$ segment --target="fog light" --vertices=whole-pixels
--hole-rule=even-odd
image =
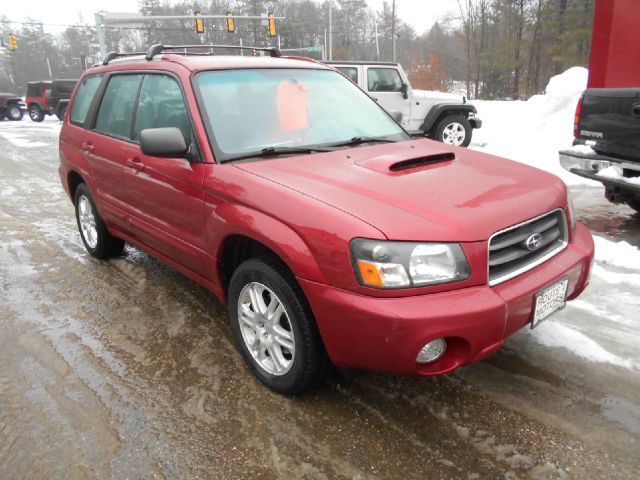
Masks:
[[[446,341],[442,338],[438,338],[428,343],[422,348],[418,354],[416,359],[416,363],[421,364],[431,363],[439,359],[444,353],[446,349]]]

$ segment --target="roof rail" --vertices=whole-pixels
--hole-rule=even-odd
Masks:
[[[117,58],[123,57],[136,56],[145,55],[146,52],[137,52],[127,53],[109,52],[103,61],[102,64],[106,66],[107,65],[113,60]]]
[[[145,56],[146,60],[152,60],[157,55],[170,51],[175,54],[194,55],[212,55],[214,49],[223,49],[246,50],[254,52],[260,51],[267,52],[272,57],[281,57],[281,53],[279,49],[274,47],[256,47],[227,45],[169,45],[155,44],[150,47]],[[197,50],[206,49],[212,50],[209,52],[188,52],[185,50]],[[180,50],[184,50],[184,52],[180,52]]]

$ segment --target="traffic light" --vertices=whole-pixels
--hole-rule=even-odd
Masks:
[[[200,34],[204,33],[204,23],[203,19],[199,18],[196,18],[195,22],[196,32]],[[196,17],[200,17],[202,16],[201,12],[197,11],[193,13]]]
[[[17,49],[17,38],[15,35],[11,34],[9,34],[8,37],[8,46],[11,51],[16,51]]]
[[[81,55],[80,58],[80,62],[83,69],[84,70],[86,70],[86,57],[85,55]]]
[[[274,14],[275,13],[272,12],[268,13],[268,28],[269,36],[271,37],[275,37],[277,36],[276,31]]]
[[[227,14],[227,24],[228,32],[230,33],[234,33],[235,31],[235,26],[233,17],[233,13],[230,11],[228,11]]]

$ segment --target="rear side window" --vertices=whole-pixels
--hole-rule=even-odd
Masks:
[[[71,110],[70,117],[71,122],[75,124],[81,125],[85,122],[87,115],[95,94],[101,83],[102,79],[102,75],[88,76],[82,82],[74,98]]]
[[[117,75],[110,79],[101,102],[96,122],[95,131],[126,140],[131,139],[132,116],[142,75]]]
[[[358,82],[358,71],[356,67],[337,67],[337,70],[341,72],[342,73],[353,82],[357,84]]]
[[[40,97],[41,93],[41,87],[40,89],[41,84],[37,83],[29,83],[27,87],[27,97]]]
[[[400,92],[402,88],[402,81],[397,70],[392,68],[369,68],[367,73],[368,89],[371,92]]]
[[[146,76],[141,87],[136,119],[135,135],[134,140],[138,142],[140,133],[143,129],[169,127],[176,127],[180,129],[188,141],[191,137],[191,125],[186,105],[178,81],[167,75],[155,74]]]

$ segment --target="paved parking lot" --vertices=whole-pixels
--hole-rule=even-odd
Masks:
[[[362,372],[338,372],[313,394],[292,400],[267,391],[247,370],[235,350],[224,309],[207,291],[131,246],[123,257],[102,263],[87,256],[80,242],[70,201],[65,197],[57,176],[57,121],[49,119],[42,123],[0,121],[0,478],[9,478],[355,478],[492,478],[636,478],[640,467],[640,436],[639,273],[599,258],[590,288],[583,297],[534,331],[519,331],[495,357],[443,377],[419,379],[397,378]],[[598,187],[581,187],[575,191],[581,218],[605,241],[624,241],[640,246],[640,218],[626,207],[608,205]]]

